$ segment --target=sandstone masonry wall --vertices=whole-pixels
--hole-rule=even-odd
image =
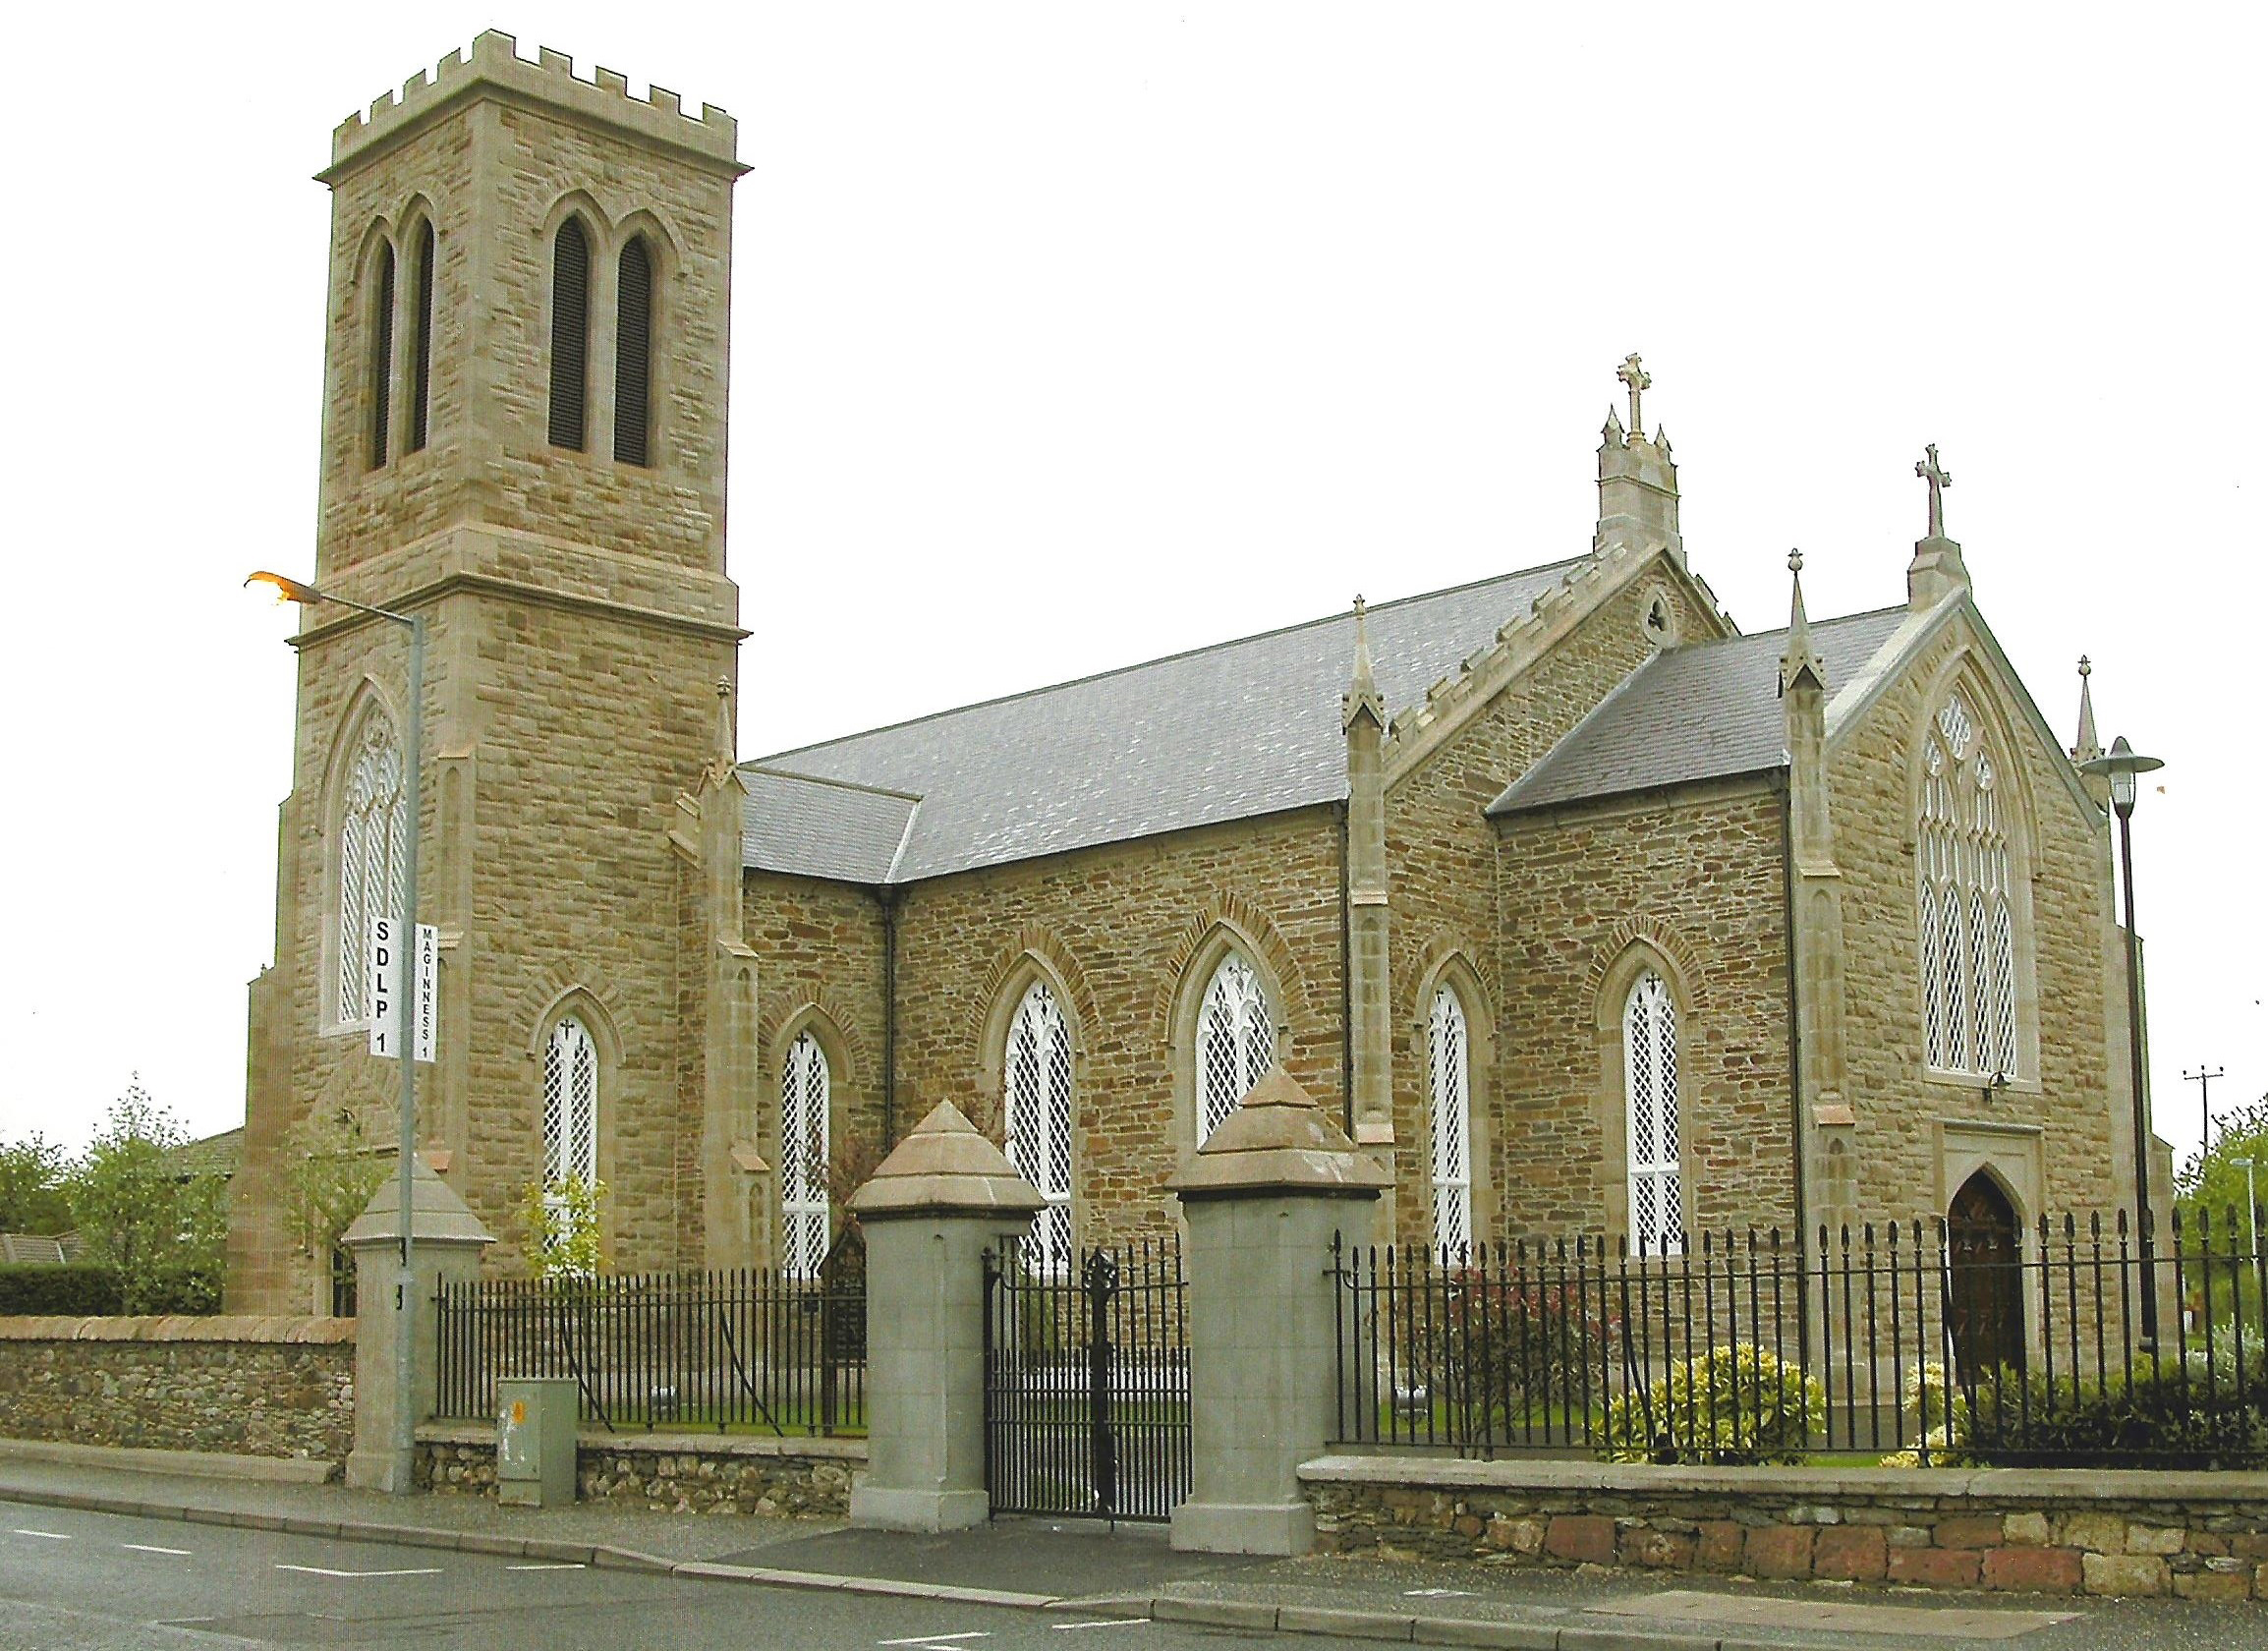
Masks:
[[[656,1434],[626,1437],[584,1435],[578,1446],[578,1496],[585,1502],[606,1502],[661,1512],[845,1517],[852,1475],[866,1464],[864,1440],[789,1439]],[[420,1429],[415,1482],[432,1493],[494,1497],[496,1487],[492,1429],[426,1426]]]
[[[0,1317],[0,1437],[342,1461],[352,1445],[355,1320],[158,1316],[102,1318]]]

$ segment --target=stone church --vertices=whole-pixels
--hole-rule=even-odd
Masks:
[[[232,1310],[319,1303],[327,1261],[288,1215],[286,1161],[307,1115],[354,1117],[390,1144],[397,1069],[367,1053],[369,917],[397,907],[408,855],[441,946],[438,1058],[420,1074],[422,1150],[520,1262],[518,1208],[569,1174],[602,1181],[605,1252],[615,1267],[815,1266],[839,1228],[844,1182],[940,1100],[991,1127],[1049,1200],[1035,1237],[1052,1253],[1172,1224],[1167,1176],[1276,1060],[1393,1171],[1381,1236],[1442,1244],[1585,1232],[1673,1251],[1702,1229],[1940,1215],[1964,1195],[2013,1221],[2113,1204],[2132,1180],[2124,967],[2104,798],[2071,760],[2096,754],[2090,713],[2067,751],[1993,639],[1941,515],[1944,471],[1921,464],[1930,517],[1894,606],[1807,621],[1797,578],[1787,629],[1743,636],[1686,561],[1671,447],[1641,423],[1647,376],[1633,356],[1598,450],[1596,535],[1500,576],[745,763],[738,760],[740,599],[725,561],[726,359],[736,127],[725,111],[628,86],[491,32],[336,129],[316,584],[333,596],[425,617],[424,807],[405,815],[403,628],[333,603],[302,609],[294,785],[280,812],[275,960],[251,987],[247,1146],[230,1250]]]

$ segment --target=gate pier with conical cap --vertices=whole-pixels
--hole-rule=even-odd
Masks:
[[[894,1149],[849,1202],[866,1233],[868,1252],[868,1354],[866,1405],[869,1428],[869,1467],[851,1491],[850,1516],[853,1526],[932,1532],[985,1523],[991,1512],[985,1473],[984,1368],[984,1250],[1016,1242],[1046,1203],[1040,1191],[949,1103],[940,1103]]]
[[[1191,1361],[1192,1495],[1171,1516],[1171,1545],[1182,1550],[1283,1555],[1307,1552],[1315,1539],[1314,1513],[1297,1481],[1298,1464],[1325,1452],[1336,1423],[1334,1279],[1330,1263],[1332,1235],[1382,1196],[1390,1172],[1360,1151],[1336,1122],[1278,1064],[1166,1183],[1181,1199],[1187,1225],[1187,1304]]]

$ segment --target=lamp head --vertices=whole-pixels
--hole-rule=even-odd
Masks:
[[[2080,766],[2080,772],[2108,777],[2114,809],[2123,818],[2131,814],[2136,800],[2136,775],[2165,767],[2161,760],[2135,753],[2124,735],[2116,738],[2109,753]]]
[[[248,588],[255,584],[269,586],[275,590],[279,603],[286,602],[305,604],[312,604],[324,599],[321,594],[312,586],[277,573],[263,570],[251,573],[244,583]]]

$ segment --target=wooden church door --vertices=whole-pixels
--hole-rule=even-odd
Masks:
[[[1995,1367],[2004,1365],[2020,1370],[2024,1361],[2023,1313],[2016,1215],[2008,1197],[1988,1174],[1979,1169],[1956,1191],[1948,1210],[1948,1291],[1947,1322],[1953,1344],[1956,1382],[1969,1383],[1987,1379]]]

